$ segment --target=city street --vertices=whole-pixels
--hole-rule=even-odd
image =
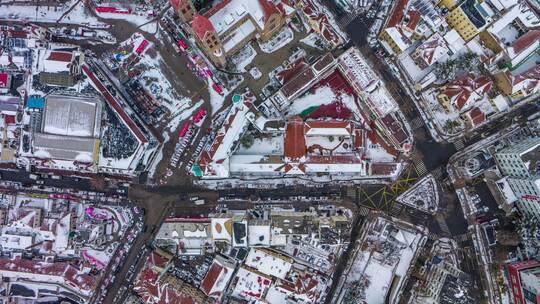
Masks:
[[[352,225],[350,245],[335,264],[334,282],[325,301],[332,304],[334,292],[338,292],[337,282],[344,272],[354,249],[365,217],[379,212],[406,220],[414,224],[428,227],[432,239],[439,237],[453,237],[460,240],[460,244],[469,244],[468,249],[463,249],[465,269],[475,273],[477,265],[471,262],[472,258],[468,256],[471,240],[469,225],[448,175],[447,166],[453,155],[474,144],[515,124],[524,124],[530,115],[540,112],[535,103],[527,103],[500,119],[487,123],[453,143],[436,141],[432,137],[415,101],[411,98],[403,84],[383,59],[377,57],[366,41],[370,26],[375,20],[359,15],[340,16],[333,0],[325,0],[326,5],[335,12],[344,27],[351,40],[343,49],[357,46],[383,80],[411,127],[414,143],[413,152],[402,157],[411,164],[397,180],[384,184],[373,184],[346,186],[327,186],[318,188],[299,186],[276,189],[257,189],[239,188],[223,190],[210,190],[195,186],[192,179],[184,169],[184,165],[175,172],[169,183],[157,186],[133,184],[128,188],[111,182],[103,176],[93,179],[89,177],[64,175],[59,178],[41,176],[39,172],[29,172],[22,169],[0,169],[0,180],[19,182],[23,190],[39,192],[43,190],[60,193],[66,189],[71,189],[89,194],[103,193],[103,197],[113,197],[124,203],[132,203],[140,209],[144,220],[142,232],[132,242],[124,260],[115,271],[110,263],[104,271],[96,290],[106,289],[104,299],[96,295],[92,303],[122,303],[126,296],[125,291],[132,288],[137,274],[143,266],[152,247],[152,240],[166,217],[206,216],[220,207],[235,209],[249,208],[258,203],[279,201],[286,205],[305,210],[315,201],[326,201],[350,208],[356,217]],[[185,55],[175,53],[170,44],[175,43],[173,34],[163,31],[160,39],[127,21],[99,18],[86,2],[86,9],[100,21],[111,25],[111,32],[119,42],[111,47],[89,46],[98,56],[127,39],[135,32],[140,31],[144,38],[152,42],[163,59],[161,63],[163,72],[177,93],[195,100],[203,99],[205,108],[210,112],[210,94],[203,82],[187,68],[188,60]],[[394,199],[427,174],[433,174],[439,187],[440,204],[436,215],[430,214],[397,203]],[[176,130],[162,149],[163,156],[157,171],[166,171],[177,142]],[[499,211],[486,186],[482,184],[475,187],[491,215]],[[210,114],[196,137],[190,144],[192,151],[211,130]],[[122,86],[104,67],[88,61],[88,65],[95,65],[117,87]],[[127,100],[131,97],[123,90],[117,88],[122,98]],[[204,205],[194,205],[192,198],[204,199]],[[158,24],[165,11],[163,10],[154,21]],[[481,281],[480,275],[474,275],[476,282]],[[120,247],[124,246],[128,240],[122,240]],[[155,137],[163,139],[162,132]],[[111,278],[111,282],[103,282]]]

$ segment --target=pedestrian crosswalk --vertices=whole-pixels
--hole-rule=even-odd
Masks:
[[[413,153],[412,156],[413,165],[415,166],[417,173],[419,176],[423,176],[428,173],[428,171],[423,161],[420,156],[416,153]]]
[[[443,176],[444,170],[445,170],[443,166],[439,166],[430,173],[437,179],[441,178]]]
[[[390,215],[395,216],[399,215],[401,213],[402,207],[400,204],[393,204],[390,209],[389,211]]]
[[[359,208],[359,212],[360,216],[366,217],[364,216],[366,216],[370,213],[370,209],[366,207],[362,206],[360,207]]]
[[[439,226],[442,231],[446,233],[450,233],[450,230],[445,219],[441,216],[440,215],[435,217]]]
[[[412,120],[411,119],[410,125],[411,123],[411,128],[414,130],[416,130],[423,127],[424,126],[424,122],[423,121],[420,117],[417,117]]]
[[[457,151],[458,151],[464,148],[465,146],[464,140],[460,139],[458,140],[453,143]]]
[[[338,23],[340,24],[342,28],[346,28],[357,16],[357,14],[353,12],[350,12],[348,13],[339,19]]]

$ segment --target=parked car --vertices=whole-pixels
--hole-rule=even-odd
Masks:
[[[223,95],[223,91],[221,87],[219,86],[220,85],[214,82],[212,86],[212,87],[218,94]]]

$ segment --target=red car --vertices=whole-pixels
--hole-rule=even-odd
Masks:
[[[185,42],[181,39],[178,39],[178,45],[184,50],[186,50],[188,47]]]
[[[212,87],[218,94],[223,95],[223,91],[221,87],[216,83],[213,83]]]
[[[186,122],[183,126],[179,133],[179,138],[180,138],[184,137],[187,132],[189,128],[189,122]]]
[[[211,70],[207,68],[205,68],[204,71],[207,77],[213,78],[211,77],[213,77],[213,74]]]
[[[193,119],[194,122],[197,123],[206,115],[206,110],[203,108],[201,108],[195,115]]]

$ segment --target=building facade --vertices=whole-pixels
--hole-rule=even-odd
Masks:
[[[509,279],[512,291],[513,301],[514,304],[535,304],[540,303],[540,261],[530,260],[532,261],[526,261],[509,264],[507,267]]]
[[[518,199],[518,207],[526,216],[540,218],[540,180],[538,166],[537,164],[540,159],[540,138],[536,137],[527,139],[497,152],[495,156],[500,170],[502,174],[508,176],[508,182]]]
[[[229,0],[221,1],[203,14],[199,14],[190,0],[171,0],[171,4],[183,22],[191,23],[191,29],[197,44],[209,59],[218,67],[225,67],[227,63],[226,58],[242,48],[251,40],[256,39],[266,41],[275,35],[282,27],[286,18],[273,2],[266,0]]]
[[[483,1],[467,0],[451,10],[446,19],[447,22],[450,27],[456,30],[463,39],[468,42],[477,35],[487,26],[491,19],[492,12],[487,5]],[[452,5],[447,4],[442,6],[452,7]]]

